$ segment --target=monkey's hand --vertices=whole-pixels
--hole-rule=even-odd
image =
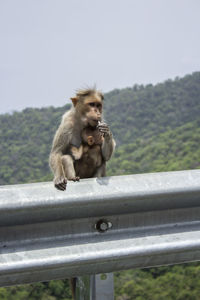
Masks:
[[[103,142],[101,147],[102,155],[105,161],[108,161],[110,159],[115,147],[115,142],[112,136],[112,132],[110,131],[109,126],[105,123],[99,123],[98,127],[101,134],[102,134],[103,138]]]
[[[99,123],[98,128],[101,134],[106,138],[108,138],[108,139],[112,137],[112,134],[110,130],[108,125],[105,123]]]
[[[63,176],[56,176],[54,179],[54,185],[58,190],[62,190],[62,191],[66,190],[67,180],[67,178]]]

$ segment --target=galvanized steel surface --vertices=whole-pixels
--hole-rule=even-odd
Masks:
[[[135,267],[146,267],[200,260],[200,170],[147,174],[81,180],[77,183],[69,183],[65,192],[58,191],[54,188],[52,183],[41,183],[22,185],[4,186],[0,187],[0,286],[11,285],[91,274],[107,272]]]

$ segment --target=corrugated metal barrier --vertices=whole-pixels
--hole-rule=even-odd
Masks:
[[[59,191],[54,188],[52,183],[39,183],[20,185],[0,186],[0,286],[12,285],[92,274],[107,273],[123,269],[148,267],[188,262],[200,260],[200,170],[159,173],[87,179],[79,182],[69,182],[66,191]],[[101,299],[112,299],[106,297]]]

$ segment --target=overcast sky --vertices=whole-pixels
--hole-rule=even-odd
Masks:
[[[77,88],[96,83],[98,88],[105,92],[118,88],[132,86],[136,83],[155,83],[196,71],[200,71],[200,0],[0,0],[0,113],[9,112],[22,109],[26,107],[61,106],[65,104]]]

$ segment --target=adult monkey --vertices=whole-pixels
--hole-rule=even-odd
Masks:
[[[66,189],[67,179],[75,181],[80,179],[76,175],[76,165],[80,171],[81,161],[77,164],[75,163],[70,151],[72,146],[79,148],[82,143],[82,133],[84,129],[97,130],[97,128],[104,138],[101,147],[102,162],[100,166],[93,163],[87,167],[93,168],[92,173],[90,168],[90,174],[88,177],[88,168],[82,170],[80,178],[97,177],[101,177],[105,176],[105,168],[106,162],[110,159],[115,147],[115,142],[112,136],[112,134],[107,124],[101,122],[98,126],[98,121],[102,121],[103,99],[103,94],[95,89],[88,89],[84,90],[80,90],[77,92],[75,97],[71,98],[73,105],[70,110],[63,115],[61,123],[54,137],[54,138],[49,160],[50,166],[54,174],[54,184],[56,188],[63,191]],[[90,158],[84,157],[82,161],[85,166],[90,160]]]

